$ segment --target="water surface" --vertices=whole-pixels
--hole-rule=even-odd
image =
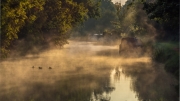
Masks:
[[[111,46],[103,45],[99,45],[94,42],[82,42],[70,41],[70,44],[66,45],[63,49],[53,49],[45,51],[35,55],[30,54],[23,57],[12,57],[0,63],[0,101],[108,101],[106,100],[113,101],[177,101],[178,96],[175,92],[173,87],[177,82],[173,77],[168,74],[163,70],[163,64],[152,63],[149,57],[138,57],[124,58],[118,55],[118,45]],[[40,66],[43,69],[39,69]],[[50,66],[53,69],[49,69]]]

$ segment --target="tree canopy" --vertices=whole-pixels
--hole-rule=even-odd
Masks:
[[[20,30],[25,24],[26,20],[30,20],[28,21],[31,22],[35,21],[36,17],[36,12],[42,11],[43,9],[44,1],[42,0],[33,0],[35,1],[27,0],[4,0],[2,1],[1,2],[1,11],[2,9],[1,16],[1,50],[1,55],[6,55],[8,52],[7,48],[8,49],[12,42],[14,40],[18,38],[18,34]],[[36,9],[36,10],[37,11],[30,14],[27,13],[32,10]]]
[[[1,34],[0,32],[1,38],[1,50],[0,48],[1,53],[0,56],[2,57],[6,57],[9,52],[9,51],[17,40],[24,39],[29,39],[25,41],[27,46],[31,45],[30,44],[38,45],[36,44],[42,41],[46,41],[44,37],[46,32],[52,31],[52,30],[56,32],[57,33],[54,33],[56,37],[53,38],[53,40],[56,44],[61,46],[68,42],[67,41],[68,35],[64,33],[73,27],[82,23],[89,18],[94,18],[98,16],[99,16],[99,11],[98,7],[99,5],[99,1],[95,0],[42,0],[5,0],[1,1],[1,11],[2,9],[1,16]],[[49,37],[53,35],[48,35]]]
[[[167,35],[165,36],[173,36],[178,37],[179,33],[179,0],[157,0],[154,2],[144,2],[144,6],[143,8],[146,12],[147,13],[149,18],[152,19],[161,24],[166,32]]]
[[[80,33],[80,36],[84,36],[90,33],[93,34],[102,32],[107,29],[112,29],[113,27],[113,26],[112,22],[114,21],[118,21],[116,13],[116,10],[114,5],[112,1],[110,0],[101,0],[101,3],[99,3],[99,7],[100,6],[98,10],[95,10],[100,12],[98,16],[96,17],[91,18],[86,21],[85,22],[82,26],[78,26],[78,28],[76,28],[76,32],[77,30],[79,35]],[[97,15],[96,13],[95,15]]]

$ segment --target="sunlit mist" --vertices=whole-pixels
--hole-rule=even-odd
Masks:
[[[120,1],[123,6],[127,0],[112,0],[113,3],[119,2],[120,4]]]
[[[65,101],[69,100],[78,101],[98,101],[108,99],[112,101],[140,101],[144,99],[158,99],[164,97],[169,100],[172,96],[166,96],[169,94],[174,95],[173,91],[169,85],[176,83],[175,79],[173,82],[165,84],[163,82],[170,80],[170,78],[161,68],[157,71],[152,67],[157,66],[152,63],[150,58],[146,56],[136,57],[131,58],[119,56],[118,49],[118,45],[99,45],[94,42],[83,42],[69,41],[69,44],[62,49],[53,49],[45,51],[40,54],[32,55],[27,55],[24,57],[13,57],[9,58],[5,61],[1,62],[0,75],[0,101],[11,101],[15,100],[24,101]],[[148,86],[152,86],[149,92],[155,92],[158,85],[163,92],[156,92],[155,95],[143,95],[144,91],[149,89]],[[157,83],[155,79],[164,80]],[[158,94],[164,92],[169,92],[162,95]]]

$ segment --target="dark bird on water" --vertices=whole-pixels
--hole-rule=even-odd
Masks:
[[[34,69],[36,67],[33,66],[32,68]]]
[[[39,67],[39,69],[42,69],[42,67]]]
[[[49,69],[52,69],[52,67],[49,67]]]

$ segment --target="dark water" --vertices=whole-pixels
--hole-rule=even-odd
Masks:
[[[166,73],[163,69],[163,65],[151,62],[150,58],[146,57],[135,58],[124,58],[118,55],[118,45],[112,46],[98,45],[92,42],[80,42],[70,41],[70,44],[65,46],[62,50],[54,49],[47,51],[41,53],[37,55],[28,55],[24,57],[16,57],[10,58],[0,63],[0,101],[178,101],[178,96],[175,92],[174,87],[173,87],[177,82],[172,76]],[[40,66],[43,69],[39,69]]]

